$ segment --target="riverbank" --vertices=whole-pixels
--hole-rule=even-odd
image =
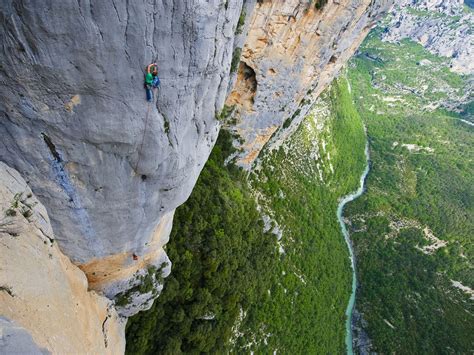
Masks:
[[[349,233],[343,218],[343,214],[345,205],[359,197],[364,193],[365,187],[365,181],[370,169],[370,162],[369,147],[367,142],[365,149],[366,166],[362,175],[361,175],[358,189],[354,192],[343,197],[338,206],[337,211],[337,217],[346,243],[349,251],[352,271],[352,289],[348,304],[345,312],[346,318],[346,333],[345,342],[348,355],[353,355],[352,319],[355,301],[356,291],[357,288],[356,265],[352,244]]]

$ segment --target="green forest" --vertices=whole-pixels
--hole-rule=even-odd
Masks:
[[[232,165],[224,166],[224,159],[232,153],[231,138],[228,132],[222,130],[210,157],[202,172],[189,200],[176,210],[172,232],[165,250],[173,264],[171,275],[165,279],[164,290],[149,311],[139,313],[127,321],[127,354],[175,354],[182,353],[221,352],[228,349],[233,327],[241,311],[258,302],[270,286],[271,272],[278,262],[276,240],[273,235],[263,232],[263,226],[243,173]]]
[[[354,99],[358,110],[366,123],[371,151],[371,170],[367,182],[367,193],[350,205],[346,212],[351,221],[351,236],[355,244],[359,285],[355,304],[368,325],[366,330],[372,342],[372,350],[382,353],[418,354],[423,353],[470,353],[474,348],[474,301],[455,284],[474,288],[473,256],[474,204],[474,150],[473,127],[459,118],[470,119],[462,107],[462,97],[467,89],[467,78],[449,71],[449,60],[430,54],[419,45],[409,41],[393,44],[380,41],[380,29],[372,32],[360,48],[359,55],[352,60],[349,75]],[[459,100],[461,113],[453,113],[444,108]]]
[[[339,197],[355,189],[364,166],[364,129],[350,98],[346,80],[340,80],[324,93],[304,122],[279,151],[263,153],[259,165],[250,176],[231,164],[225,166],[224,161],[232,152],[230,133],[222,129],[217,143],[188,201],[177,209],[170,241],[166,250],[173,264],[171,275],[165,279],[164,290],[149,311],[139,313],[127,322],[127,354],[219,353],[228,351],[267,353],[277,350],[284,353],[344,353],[344,312],[349,297],[351,275],[347,249],[336,218],[336,208]],[[261,214],[272,217],[265,228]],[[277,224],[281,229],[281,240],[274,234]]]
[[[357,189],[359,178],[365,167],[364,149],[366,141],[362,122],[352,103],[345,78],[334,82],[331,88],[324,92],[296,132],[276,151],[264,153],[260,163],[251,176],[251,183],[263,211],[269,215],[283,232],[280,242],[282,258],[275,273],[276,281],[272,286],[268,297],[264,298],[250,310],[251,318],[245,319],[240,328],[244,336],[237,341],[238,349],[248,349],[260,353],[269,353],[276,349],[282,353],[311,354],[336,354],[345,352],[345,312],[351,289],[351,271],[347,248],[336,217],[337,204],[341,197]],[[252,346],[246,346],[252,338]]]

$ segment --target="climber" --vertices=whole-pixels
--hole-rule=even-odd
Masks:
[[[134,261],[138,260],[138,256],[134,253],[133,252],[132,257]]]
[[[145,81],[145,85],[147,101],[151,102],[153,99],[153,88],[157,88],[160,84],[160,80],[158,76],[157,64],[156,63],[152,63],[148,65],[146,72]]]

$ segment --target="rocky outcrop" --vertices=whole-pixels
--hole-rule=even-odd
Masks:
[[[463,74],[474,74],[474,54],[472,50],[474,41],[474,11],[465,9],[463,0],[425,0],[421,1],[411,0],[405,0],[397,3],[385,25],[384,40],[394,42],[398,42],[406,38],[410,39],[422,45],[432,53],[436,55],[450,58],[451,64],[451,70]]]
[[[356,350],[355,353],[358,354],[363,355],[376,354],[373,350],[373,346],[372,342],[365,329],[367,328],[367,323],[363,317],[361,313],[360,314],[355,308],[353,311],[351,328],[353,336],[353,346]]]
[[[388,10],[393,1],[387,0],[374,0],[308,1],[292,0],[288,1],[258,1],[251,16],[247,38],[243,49],[236,82],[233,90],[227,98],[226,104],[232,112],[232,117],[237,123],[234,130],[242,140],[234,142],[242,151],[238,159],[240,165],[250,167],[263,147],[273,137],[270,143],[270,147],[277,147],[297,127],[323,89],[329,84],[357,48],[375,22]]]
[[[462,85],[456,86],[442,80],[437,82],[435,91],[442,95],[432,95],[433,91],[431,83],[432,79],[427,80],[419,76],[415,85],[397,88],[385,85],[383,77],[374,76],[372,84],[393,96],[399,89],[410,92],[430,103],[425,106],[426,111],[432,111],[441,108],[461,114],[468,122],[472,121],[472,114],[470,108],[474,86],[474,62],[472,61],[474,44],[474,12],[463,4],[463,0],[451,0],[447,1],[433,0],[416,1],[406,0],[396,4],[392,12],[380,24],[379,32],[383,41],[398,43],[404,40],[410,40],[422,45],[429,51],[439,58],[434,60],[430,58],[418,59],[416,64],[428,71],[444,70],[444,65],[449,66],[451,71],[466,75]],[[438,64],[440,59],[443,65]]]
[[[87,279],[83,272],[75,266],[70,261],[59,249],[52,230],[46,210],[29,188],[18,172],[0,162],[0,315],[0,353],[56,353],[60,354],[75,353],[118,354],[123,352],[125,347],[124,330],[124,321],[120,319],[110,300],[88,289]]]
[[[0,159],[19,171],[48,210],[57,239],[62,251],[86,272],[93,288],[112,298],[137,285],[148,273],[148,269],[164,268],[163,273],[168,274],[171,264],[162,248],[168,237],[174,209],[187,199],[217,137],[220,123],[214,118],[223,105],[227,91],[234,36],[243,1],[178,1],[168,0],[151,2],[51,0],[38,2],[31,0],[15,1],[7,0],[0,3],[0,37],[2,44],[0,111],[2,115],[0,127]],[[151,60],[158,63],[162,85],[151,104],[146,104],[143,83],[143,69]],[[130,314],[150,306],[148,291],[133,308],[130,304],[125,313]],[[156,286],[152,292],[156,295],[159,290]]]

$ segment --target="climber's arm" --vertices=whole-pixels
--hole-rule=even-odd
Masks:
[[[153,66],[157,66],[157,64],[156,63],[152,63],[148,65],[147,69],[147,73],[151,73],[151,67]]]

